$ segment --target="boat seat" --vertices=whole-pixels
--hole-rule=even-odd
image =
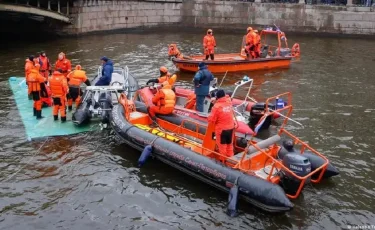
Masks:
[[[185,106],[187,102],[187,98],[185,97],[176,97],[176,105],[181,105],[179,106],[185,107]]]
[[[120,75],[122,74],[117,73],[113,72],[115,73],[112,73],[112,77],[110,85],[112,85],[112,83],[117,82],[122,83],[120,84],[125,85],[125,80],[124,76]]]
[[[264,140],[257,142],[257,146],[264,151],[266,150],[266,148],[276,143],[281,140],[281,137],[278,135],[274,135]],[[244,158],[244,160],[251,158],[256,155],[261,153],[261,152],[257,150],[254,146],[250,146],[246,155]],[[243,153],[244,152],[241,152],[237,154],[228,159],[229,162],[234,163],[240,161],[242,157]]]
[[[181,125],[183,121],[184,122],[183,127],[192,131],[196,131],[196,123],[200,124],[199,125],[199,133],[203,135],[206,133],[207,123],[205,122],[201,122],[201,121],[189,118],[184,118],[180,116],[175,114],[165,115],[157,114],[156,117],[176,125]]]

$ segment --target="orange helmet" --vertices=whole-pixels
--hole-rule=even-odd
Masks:
[[[163,67],[160,67],[160,72],[165,73],[169,72],[168,71],[168,70],[165,66],[161,66]]]
[[[248,27],[247,30],[247,32],[252,31],[254,29],[252,27]]]
[[[82,66],[81,68],[81,65],[76,65],[75,70],[81,70]]]
[[[212,33],[213,32],[212,29],[208,29],[207,32],[208,33]]]

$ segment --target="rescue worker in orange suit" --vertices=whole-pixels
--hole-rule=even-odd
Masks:
[[[91,84],[86,75],[86,72],[82,70],[80,65],[78,65],[74,68],[76,69],[69,74],[68,73],[67,80],[69,88],[69,93],[67,94],[68,102],[68,110],[71,111],[73,102],[75,100],[76,108],[79,106],[81,98],[80,95],[81,95],[80,86],[83,82],[84,83],[88,86],[92,85]]]
[[[40,64],[36,64],[35,68],[33,68],[28,76],[28,90],[29,94],[31,94],[34,101],[33,111],[34,117],[35,115],[37,120],[43,118],[42,115],[42,104],[41,97],[48,97],[48,94],[45,85],[44,81],[44,77],[39,73],[40,68]]]
[[[48,57],[46,57],[46,53],[43,51],[41,51],[39,57],[39,61],[41,62],[41,66],[40,71],[43,76],[45,79],[45,83],[49,82],[48,81],[48,78],[50,74],[51,70],[51,66]]]
[[[68,60],[63,52],[62,52],[58,55],[58,59],[55,64],[55,71],[59,69],[61,70],[63,75],[66,77],[69,73],[71,70],[71,64],[70,60]]]
[[[34,64],[34,56],[32,55],[30,56],[29,57],[29,58],[25,60],[25,78],[27,78],[27,77],[30,73],[32,69],[33,69],[35,65]]]
[[[254,47],[255,45],[254,52],[255,58],[260,58],[261,46],[261,40],[258,30],[254,30],[255,35],[254,38]]]
[[[32,55],[30,56],[29,57],[29,58],[25,60],[25,75],[26,83],[28,86],[28,76],[31,72],[31,70],[35,67],[34,62],[34,56]],[[32,100],[32,96],[29,92],[28,96],[29,100]]]
[[[58,120],[58,115],[60,110],[61,122],[65,122],[66,120],[66,96],[68,92],[69,94],[69,89],[67,83],[66,77],[61,73],[63,71],[59,70],[55,71],[49,79],[49,84],[52,95],[53,102],[54,104],[53,108],[53,112],[54,120]]]
[[[177,76],[175,74],[171,76],[171,75],[168,71],[168,70],[165,66],[161,66],[163,67],[160,67],[160,74],[159,78],[153,79],[148,80],[146,84],[147,86],[150,83],[163,83],[167,81],[171,87],[172,86],[173,86],[177,78]]]
[[[208,29],[207,34],[204,38],[203,41],[203,45],[206,57],[204,60],[208,60],[210,56],[211,60],[214,60],[214,47],[216,47],[216,43],[215,38],[214,38],[212,29]]]
[[[155,118],[156,114],[161,114],[165,115],[172,114],[176,103],[176,96],[174,92],[168,82],[167,81],[162,84],[163,85],[162,89],[158,90],[158,91],[153,98],[152,101],[154,105],[149,107],[148,110],[149,116],[150,114],[151,119],[155,121],[156,117]]]
[[[247,58],[248,59],[253,59],[255,55],[254,56],[255,46],[254,42],[256,35],[254,31],[253,31],[252,27],[248,27],[247,29],[246,42],[245,50]]]
[[[215,124],[215,130],[216,142],[220,154],[225,156],[230,157],[234,155],[233,144],[233,137],[235,125],[234,120],[234,116],[233,109],[230,97],[225,94],[224,90],[220,89],[216,92],[216,100],[211,112],[208,118],[208,122]]]

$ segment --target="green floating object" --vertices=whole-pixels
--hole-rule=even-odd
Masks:
[[[54,121],[52,113],[52,107],[46,107],[42,109],[42,113],[43,119],[37,120],[35,116],[33,116],[33,101],[28,99],[27,90],[27,86],[24,77],[9,77],[9,84],[14,96],[15,101],[21,118],[24,125],[28,141],[39,138],[57,136],[71,135],[83,132],[92,131],[99,129],[98,124],[89,124],[85,126],[79,127],[75,126],[71,121],[72,116],[72,112],[67,111],[67,122],[61,123],[60,118],[58,121]]]

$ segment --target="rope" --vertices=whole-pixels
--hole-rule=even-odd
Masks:
[[[32,156],[30,160],[23,166],[10,176],[1,182],[3,183],[8,181],[15,176],[30,163],[34,158],[40,151],[42,148],[47,142],[49,138],[48,136],[47,138],[44,142]]]

